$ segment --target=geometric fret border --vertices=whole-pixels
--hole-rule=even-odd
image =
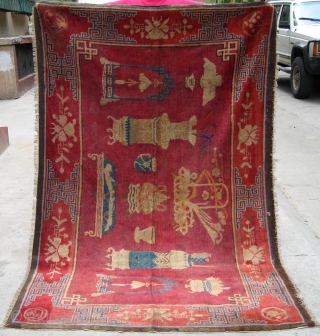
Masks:
[[[53,306],[58,306],[65,286],[69,277],[69,274],[64,275],[59,281],[56,281],[50,284],[45,281],[41,273],[38,273],[29,292],[24,305],[27,306],[36,300],[37,297],[41,297],[43,294],[48,295],[52,297],[51,301],[52,301]]]
[[[71,216],[71,222],[75,223],[76,221],[77,206],[79,183],[79,163],[74,164],[74,170],[70,174],[70,179],[62,182],[57,178],[55,176],[55,172],[53,168],[51,160],[47,160],[47,175],[46,188],[47,192],[45,196],[45,205],[44,218],[48,221],[50,213],[53,209],[53,204],[58,202],[62,200],[65,204],[69,206],[69,212]]]
[[[259,304],[261,297],[266,294],[270,294],[271,296],[276,297],[279,301],[283,301],[289,306],[291,306],[291,303],[279,281],[275,273],[271,272],[268,277],[266,281],[263,282],[255,281],[245,273],[242,273],[248,286],[249,291],[252,298],[254,302],[255,306],[259,306]]]
[[[234,17],[245,12],[246,11],[241,10],[237,10],[233,11],[216,11],[208,12],[210,11],[204,13],[200,11],[191,11],[181,12],[182,16],[186,16],[199,21],[197,22],[202,25],[202,29],[198,29],[198,35],[192,35],[186,38],[181,39],[180,43],[208,42],[210,42],[217,40],[226,40],[239,39],[239,37],[235,37],[234,34],[229,34],[227,30],[224,25],[229,19]]]
[[[239,175],[239,171],[238,168],[235,168],[235,184],[236,190],[235,194],[236,202],[236,228],[239,229],[240,227],[241,221],[243,218],[243,213],[250,207],[257,212],[257,219],[260,220],[260,225],[262,228],[265,227],[265,213],[263,204],[262,193],[262,168],[258,167],[257,171],[257,175],[255,178],[255,184],[250,186],[249,188],[245,185],[242,184],[242,179]]]
[[[96,41],[112,43],[117,42],[133,44],[137,42],[133,38],[120,35],[115,27],[119,20],[135,16],[137,12],[121,12],[89,10],[70,10],[71,13],[78,15],[81,17],[88,17],[88,21],[92,23],[92,28],[88,28],[88,33],[82,33],[79,35],[72,35],[70,39],[70,45],[67,46],[67,52],[65,55],[61,56],[54,52],[47,33],[45,36],[45,51],[48,56],[48,95],[52,96],[55,86],[56,81],[61,77],[70,83],[70,88],[73,92],[73,98],[77,101],[79,97],[78,90],[78,82],[79,76],[75,62],[77,50],[76,49],[76,40],[80,40],[84,43],[89,42],[98,42]]]
[[[187,326],[199,326],[197,327],[212,325],[216,326],[223,325],[233,325],[236,323],[240,325],[253,324],[258,324],[265,323],[265,321],[257,321],[253,319],[248,320],[245,318],[240,316],[240,313],[244,310],[248,309],[248,307],[240,306],[228,306],[224,307],[222,306],[220,307],[199,307],[199,311],[205,309],[207,313],[213,315],[208,320],[204,320],[199,322],[188,323]],[[190,309],[194,309],[197,307],[186,307]]]
[[[181,39],[179,43],[194,43],[229,41],[230,44],[234,41],[240,42],[240,53],[238,61],[238,67],[239,71],[237,72],[235,97],[238,102],[243,88],[242,84],[246,82],[248,78],[251,78],[256,85],[256,90],[258,93],[259,100],[262,101],[263,97],[263,85],[262,81],[264,77],[265,69],[265,56],[267,40],[267,35],[262,38],[262,44],[258,46],[258,52],[250,58],[246,53],[246,49],[244,46],[243,38],[228,32],[224,25],[231,18],[243,13],[244,11],[237,10],[228,12],[218,11],[202,13],[204,12],[181,12],[182,15],[198,20],[198,23],[202,25],[202,29],[198,29],[198,35],[192,35],[186,38]]]
[[[258,97],[261,102],[263,98],[263,85],[262,81],[266,70],[265,61],[266,46],[267,40],[267,36],[262,37],[262,44],[258,46],[258,53],[254,54],[252,58],[249,58],[245,53],[246,49],[244,43],[242,39],[240,39],[240,55],[238,65],[237,77],[236,82],[236,101],[239,101],[239,96],[243,89],[242,84],[247,81],[248,78],[251,78],[256,85],[256,90],[258,93]]]

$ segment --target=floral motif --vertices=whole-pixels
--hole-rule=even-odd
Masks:
[[[258,136],[257,130],[258,128],[257,126],[247,125],[243,128],[241,128],[241,123],[238,123],[239,129],[239,133],[238,137],[239,139],[239,143],[238,148],[243,142],[246,146],[250,146],[253,144],[257,144]]]
[[[60,94],[57,94],[60,101],[59,106],[59,114],[53,114],[52,118],[56,121],[51,123],[51,134],[54,135],[51,142],[56,143],[58,140],[58,153],[60,156],[54,161],[61,164],[60,171],[62,174],[64,171],[63,163],[71,163],[67,156],[74,144],[70,141],[77,142],[77,136],[75,135],[75,131],[76,119],[72,119],[72,122],[69,118],[73,117],[68,108],[64,105],[69,99],[69,97],[64,97],[63,93],[64,91],[64,87],[60,85]]]
[[[196,320],[196,318],[202,318],[204,315],[200,313],[196,312],[192,309],[185,311],[180,311],[177,309],[172,310],[169,308],[162,308],[150,307],[152,308],[138,309],[134,310],[136,311],[131,311],[127,310],[122,313],[117,314],[117,317],[122,318],[125,320],[130,320],[132,319],[145,321],[150,320],[154,320],[163,322],[164,321],[171,321],[174,319],[182,319],[192,321]]]
[[[58,212],[59,215],[58,218],[54,216],[52,218],[56,223],[54,226],[53,238],[51,235],[48,235],[47,239],[49,243],[46,244],[45,253],[43,253],[47,256],[45,260],[47,263],[51,262],[49,275],[50,274],[52,279],[55,273],[61,274],[60,270],[64,265],[71,260],[69,256],[70,251],[69,250],[70,246],[72,245],[72,241],[65,241],[69,236],[64,232],[66,228],[61,225],[68,221],[66,218],[61,219],[62,209],[59,207]]]
[[[244,177],[248,179],[247,168],[252,169],[251,158],[251,154],[248,147],[258,144],[259,135],[259,131],[258,126],[249,124],[249,120],[251,119],[253,111],[252,107],[253,103],[249,101],[250,94],[247,91],[246,96],[247,102],[242,104],[244,111],[243,116],[238,123],[239,130],[238,137],[239,142],[237,148],[243,156],[243,162],[240,167],[245,169]]]
[[[246,221],[246,226],[241,227],[245,233],[246,238],[243,242],[242,246],[243,258],[243,264],[251,268],[250,274],[253,274],[258,279],[260,275],[260,269],[259,264],[265,262],[265,254],[263,248],[256,245],[254,231],[256,227],[250,226],[250,221]]]
[[[62,115],[58,116],[55,114],[52,116],[57,123],[58,124],[52,123],[53,127],[52,128],[53,131],[52,134],[57,134],[53,137],[52,141],[54,144],[57,139],[59,140],[57,141],[63,142],[67,141],[67,137],[72,137],[74,141],[77,141],[77,137],[75,135],[75,130],[74,125],[76,124],[76,120],[74,119],[73,118],[72,122],[68,122],[68,118],[66,115]]]
[[[186,35],[188,30],[192,28],[192,25],[186,24],[189,22],[185,18],[182,23],[175,23],[168,25],[169,21],[169,17],[163,21],[162,17],[156,19],[152,16],[152,22],[146,18],[145,24],[140,23],[136,23],[132,18],[130,21],[130,25],[124,25],[124,29],[130,29],[130,35],[136,34],[140,34],[141,38],[151,39],[152,40],[156,40],[172,38],[177,34],[181,34]]]
[[[170,321],[172,320],[171,315],[171,314],[169,311],[169,309],[153,308],[146,308],[145,311],[143,320],[150,320],[148,319],[164,321],[165,320]]]
[[[244,263],[250,262],[254,265],[258,265],[260,262],[264,262],[265,261],[265,257],[264,252],[262,247],[258,247],[255,245],[253,245],[247,249],[242,246],[243,251]]]

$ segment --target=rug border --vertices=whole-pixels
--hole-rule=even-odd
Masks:
[[[303,300],[299,298],[298,291],[297,289],[286,272],[281,262],[279,247],[278,247],[277,212],[275,205],[275,200],[274,183],[275,179],[274,174],[275,169],[273,161],[274,151],[274,120],[275,110],[276,68],[276,62],[269,62],[270,76],[267,82],[267,86],[274,88],[268,92],[268,101],[266,105],[266,115],[270,115],[271,117],[265,119],[266,140],[268,137],[269,141],[265,143],[265,173],[266,193],[270,192],[266,200],[270,209],[269,223],[268,223],[271,234],[274,238],[274,244],[270,244],[270,248],[271,252],[274,257],[274,266],[284,282],[296,305],[305,319],[306,321],[306,326],[314,327],[315,323],[312,319],[309,313],[303,304],[302,305]],[[277,43],[276,38],[276,13],[274,10],[274,22],[272,30],[272,35],[270,41],[270,60],[272,59],[276,60],[276,47]]]
[[[279,273],[300,313],[305,320],[305,323],[282,325],[251,325],[235,327],[197,327],[193,328],[187,327],[162,327],[158,326],[148,327],[132,327],[126,328],[122,327],[83,325],[48,326],[27,324],[25,323],[11,323],[11,318],[14,312],[18,309],[36,269],[37,263],[37,257],[35,253],[39,247],[39,241],[41,229],[43,184],[44,168],[44,132],[45,113],[39,113],[39,124],[38,143],[39,147],[38,164],[38,173],[36,209],[34,228],[34,238],[33,242],[30,267],[22,288],[18,292],[17,298],[15,304],[10,308],[5,325],[8,328],[14,328],[48,330],[87,330],[108,331],[131,332],[168,332],[172,331],[189,332],[213,332],[246,331],[261,331],[295,329],[307,327],[314,327],[315,323],[299,298],[297,289],[285,271],[281,263],[278,245],[277,220],[274,197],[273,135],[274,115],[275,78],[276,64],[270,61],[276,58],[276,14],[274,10],[271,34],[269,41],[269,75],[267,79],[267,87],[269,87],[266,105],[266,115],[271,116],[265,119],[265,129],[266,135],[264,140],[268,138],[265,142],[265,179],[266,201],[267,207],[270,213],[268,220],[269,233],[274,237],[275,244],[269,244],[271,254],[274,258],[273,264],[276,271]],[[45,106],[45,91],[41,92],[40,88],[45,87],[45,82],[43,44],[40,33],[41,24],[36,3],[33,11],[35,31],[38,84],[37,89],[39,106]],[[238,7],[259,7],[267,4],[263,1],[255,3],[206,5],[194,5],[193,8],[210,6],[227,8]],[[100,7],[103,5],[93,5],[78,3],[55,3],[44,1],[40,4],[49,4],[58,6],[93,7],[91,8]],[[169,7],[165,6],[149,7],[113,5],[111,4],[104,7],[121,8],[131,8],[160,10]],[[170,6],[170,9],[190,8],[190,6]]]

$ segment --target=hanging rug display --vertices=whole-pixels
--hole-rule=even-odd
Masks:
[[[36,218],[31,270],[7,323],[7,327],[20,328],[96,329],[122,331],[196,331],[268,330],[312,326],[313,322],[297,298],[292,285],[279,262],[277,247],[273,196],[272,149],[275,55],[275,14],[272,6],[261,3],[159,7],[113,6],[92,6],[81,4],[55,4],[43,2],[36,5],[34,13],[39,99],[39,169]]]

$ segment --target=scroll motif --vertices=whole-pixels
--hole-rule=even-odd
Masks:
[[[89,235],[91,237],[97,237],[101,238],[103,234],[106,234],[112,230],[115,224],[115,214],[116,200],[115,196],[116,192],[116,183],[115,168],[112,162],[104,158],[104,154],[89,154],[88,156],[93,160],[97,160],[97,183],[96,206],[95,227],[95,231],[90,230],[85,232],[85,235]]]
[[[105,257],[112,260],[106,264],[106,269],[111,270],[120,269],[124,270],[129,269],[161,269],[168,268],[178,270],[180,270],[191,267],[207,267],[203,264],[207,263],[211,255],[207,253],[197,253],[189,254],[183,251],[176,250],[172,250],[169,252],[138,251],[133,251],[121,249],[120,251],[116,251],[111,246],[107,251],[111,253]]]

